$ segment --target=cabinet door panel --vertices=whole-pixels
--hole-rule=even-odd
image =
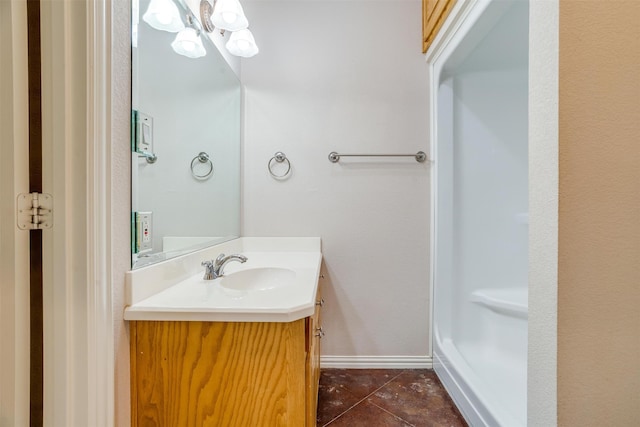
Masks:
[[[320,317],[322,310],[322,305],[316,305],[315,314],[307,319],[307,335],[309,342],[307,357],[306,375],[307,391],[306,400],[307,418],[306,427],[316,427],[317,412],[318,392],[320,373],[320,338],[318,330],[321,326]],[[321,286],[319,285],[316,300],[318,302],[322,300]]]
[[[257,426],[261,425],[297,427],[303,425],[305,416],[303,396],[305,392],[304,375],[305,352],[304,347],[304,320],[288,323],[167,322],[132,322],[132,426]]]
[[[432,16],[437,4],[441,0],[423,0],[423,17],[426,23]]]
[[[425,53],[443,24],[454,5],[457,0],[423,0],[423,51]]]

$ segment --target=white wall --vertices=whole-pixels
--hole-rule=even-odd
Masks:
[[[244,236],[321,236],[328,278],[323,325],[326,332],[322,350],[324,356],[357,356],[354,363],[364,356],[413,356],[424,361],[429,353],[429,250],[429,163],[420,164],[411,159],[347,159],[333,165],[326,157],[331,150],[346,153],[413,153],[427,149],[427,69],[421,50],[421,1],[362,1],[244,1],[261,54],[242,62],[241,76],[245,89],[244,184]],[[266,165],[276,151],[284,151],[292,163],[293,174],[288,180],[276,181],[269,176]]]

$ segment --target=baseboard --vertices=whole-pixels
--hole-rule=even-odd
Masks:
[[[321,367],[326,368],[355,369],[432,369],[432,357],[427,355],[425,356],[337,356],[323,355],[321,358]]]

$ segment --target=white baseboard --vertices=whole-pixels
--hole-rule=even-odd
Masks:
[[[432,357],[427,355],[423,356],[339,356],[323,355],[321,358],[321,367],[326,368],[353,369],[432,369]]]

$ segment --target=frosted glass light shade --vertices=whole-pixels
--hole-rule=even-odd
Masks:
[[[244,13],[239,0],[217,0],[214,9],[213,14],[211,19],[214,26],[220,29],[234,32],[248,28],[248,21]]]
[[[234,55],[247,58],[256,55],[259,51],[252,34],[249,29],[244,29],[232,33],[228,41],[225,46],[230,53]]]
[[[179,11],[175,3],[170,0],[151,0],[151,1],[142,19],[155,29],[171,32],[178,32],[185,28],[180,16]]]
[[[206,51],[199,36],[197,31],[191,27],[187,27],[179,32],[176,37],[171,46],[176,53],[191,58],[197,58],[206,55]]]

